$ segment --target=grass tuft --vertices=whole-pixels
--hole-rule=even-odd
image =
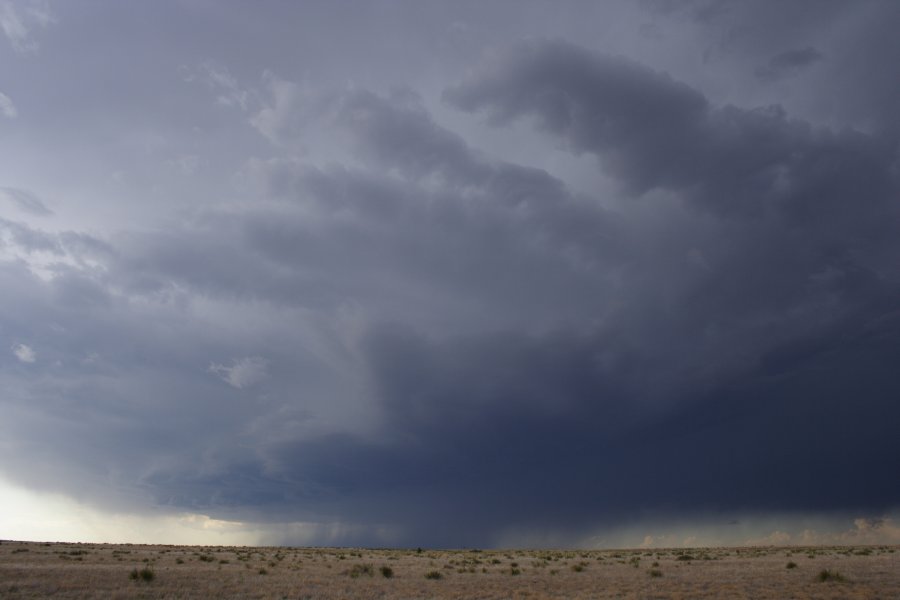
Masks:
[[[845,577],[838,572],[834,571],[831,571],[827,569],[824,569],[818,573],[817,579],[821,582],[833,581],[838,582],[842,582],[846,581]]]

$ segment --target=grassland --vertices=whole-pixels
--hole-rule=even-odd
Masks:
[[[900,598],[900,548],[891,546],[787,548],[713,548],[600,551],[482,551],[474,550],[440,551],[264,547],[212,547],[11,542],[0,542],[0,598],[257,598],[261,599],[416,598],[478,598],[482,599],[605,598]]]

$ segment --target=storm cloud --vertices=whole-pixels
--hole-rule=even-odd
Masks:
[[[107,511],[192,513],[284,530],[264,541],[390,545],[485,546],[532,538],[574,543],[627,524],[769,514],[883,517],[900,506],[897,361],[900,356],[899,236],[900,138],[887,113],[875,113],[882,128],[852,107],[878,106],[890,89],[846,71],[859,89],[826,120],[815,102],[741,104],[658,50],[665,23],[679,48],[677,31],[705,33],[705,55],[684,54],[687,65],[743,60],[748,98],[761,86],[794,85],[815,70],[840,69],[856,60],[820,30],[796,27],[779,54],[742,40],[720,41],[735,18],[750,25],[775,20],[773,4],[722,4],[722,13],[613,3],[604,9],[644,33],[606,45],[540,25],[538,4],[521,30],[501,29],[474,53],[459,48],[459,35],[480,39],[475,13],[432,14],[409,5],[386,3],[436,34],[409,38],[436,58],[429,65],[381,71],[382,79],[345,82],[342,56],[331,57],[327,77],[291,72],[289,62],[262,41],[256,60],[208,55],[231,24],[173,41],[190,59],[156,62],[145,77],[171,89],[149,101],[142,83],[123,77],[115,94],[152,107],[127,135],[91,131],[90,154],[53,184],[23,175],[0,180],[0,435],[4,447],[0,475],[30,489],[60,492]],[[35,104],[36,115],[4,120],[4,158],[23,140],[39,149],[56,135],[69,148],[70,125],[35,125],[42,111],[67,111],[102,124],[88,101],[77,99],[67,108]],[[848,29],[894,7],[874,2],[827,10]],[[74,14],[62,12],[40,22],[41,55],[51,54]],[[325,21],[338,18],[320,5],[297,9]],[[20,36],[14,60],[35,59]],[[18,100],[38,93],[38,85],[9,90]],[[312,528],[312,536],[291,536],[297,522]],[[254,14],[261,24],[274,18],[270,6]],[[347,57],[362,52],[348,41]],[[36,168],[23,157],[22,174]]]

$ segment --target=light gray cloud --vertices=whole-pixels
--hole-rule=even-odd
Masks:
[[[212,373],[216,374],[224,381],[233,387],[239,389],[244,389],[252,386],[264,380],[267,376],[267,362],[263,357],[253,356],[233,360],[232,366],[228,367],[215,363],[211,363],[208,370]]]
[[[18,116],[18,112],[15,106],[10,98],[6,95],[0,92],[0,112],[7,118],[13,119]]]
[[[0,27],[14,50],[18,53],[28,53],[36,51],[39,47],[38,42],[32,38],[32,32],[36,27],[43,28],[54,22],[55,18],[46,1],[30,0],[24,3],[17,4],[8,0],[4,0],[0,5]]]
[[[12,350],[16,357],[23,363],[32,363],[36,362],[37,354],[30,346],[23,344],[15,345]]]
[[[48,216],[53,214],[51,210],[38,198],[33,194],[26,190],[10,187],[0,187],[0,195],[20,209],[32,215],[39,216]]]

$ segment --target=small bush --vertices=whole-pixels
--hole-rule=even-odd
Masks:
[[[267,575],[268,573],[268,571],[264,568],[260,568],[258,572],[259,575]]]
[[[153,580],[155,576],[155,574],[150,568],[146,567],[140,570],[135,568],[130,572],[129,577],[131,580],[149,582]]]
[[[571,570],[575,572],[582,572],[584,569],[583,565],[579,564],[575,564],[577,565],[572,565]]]
[[[372,578],[374,571],[372,565],[364,564],[357,564],[352,567],[348,573],[351,578],[357,578],[362,575],[367,575]]]
[[[428,579],[439,580],[443,578],[443,574],[438,571],[431,571],[425,574],[425,578]]]
[[[511,567],[510,571],[510,575],[515,576],[519,575],[521,573],[520,569],[513,567]]]
[[[381,573],[384,578],[392,578],[394,574],[393,569],[387,566],[383,566],[379,569]]]
[[[791,561],[786,564],[786,568],[789,569],[794,569],[798,567],[797,563]]]
[[[820,582],[833,581],[837,582],[841,582],[845,581],[844,576],[839,573],[835,571],[831,571],[827,569],[822,569],[824,570],[820,571],[817,577]]]
[[[651,569],[648,573],[650,577],[655,577],[653,578],[661,577],[664,575],[663,574],[660,570],[656,569]]]

